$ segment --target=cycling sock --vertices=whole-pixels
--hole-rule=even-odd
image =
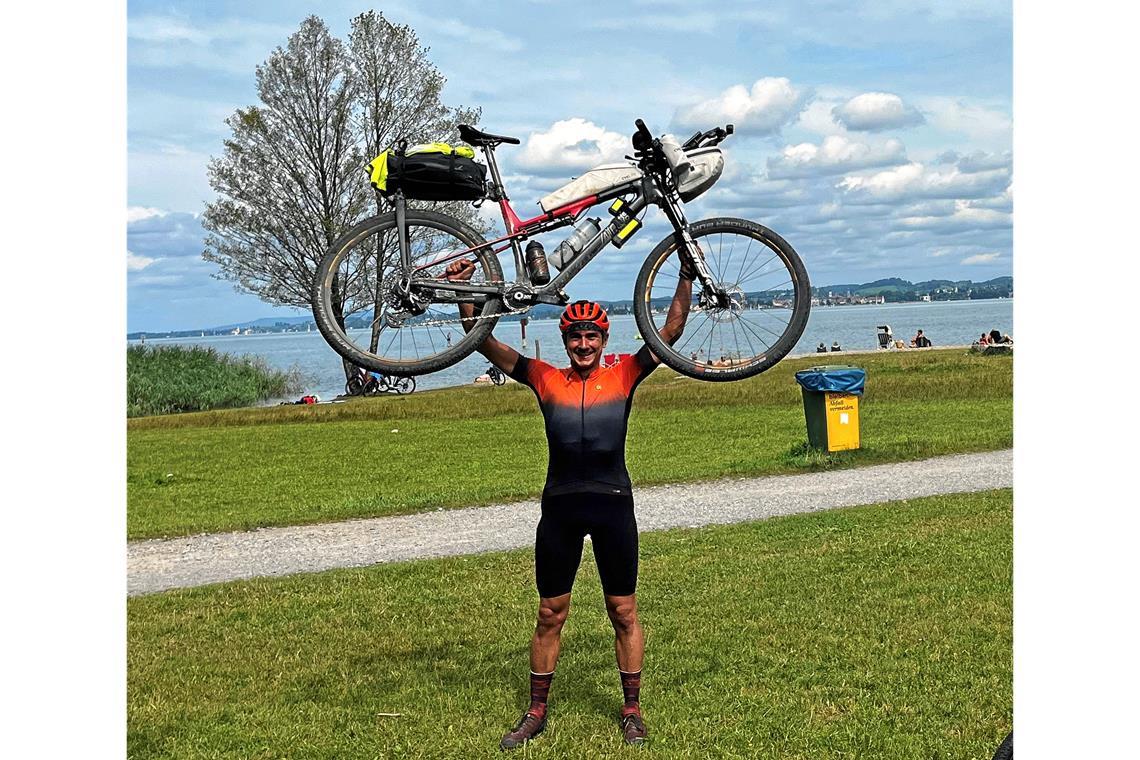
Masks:
[[[545,716],[547,705],[548,695],[554,673],[553,672],[542,674],[535,673],[531,670],[530,677],[531,700],[528,712],[534,713],[540,718]]]
[[[624,702],[622,713],[625,714],[632,712],[640,713],[639,696],[641,676],[642,670],[631,673],[619,670],[624,698]]]

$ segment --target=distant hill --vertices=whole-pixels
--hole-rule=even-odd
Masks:
[[[303,326],[307,323],[313,323],[313,316],[307,316],[283,317],[269,317],[261,318],[251,321],[219,326],[211,328],[206,328],[206,332],[213,331],[227,331],[236,328],[244,329],[247,328],[268,328],[281,324],[294,326],[299,325]]]
[[[977,283],[967,280],[931,280],[915,283],[899,278],[885,278],[866,283],[848,283],[812,287],[812,293],[814,298],[827,299],[829,292],[835,296],[882,296],[888,302],[917,301],[928,295],[931,300],[987,299],[1011,296],[1013,291],[1013,276],[1002,276]],[[250,321],[212,327],[162,332],[141,331],[129,333],[127,339],[170,337],[195,337],[201,334],[214,335],[231,333],[234,329],[261,332],[304,331],[306,327],[316,330],[311,315],[265,317]],[[532,320],[556,318],[561,314],[561,307],[540,304],[525,315],[508,315],[501,319],[514,322],[525,316]],[[612,314],[632,314],[633,299],[601,301]],[[784,295],[788,291],[778,292],[748,292],[748,298],[762,300]]]
[[[976,283],[970,280],[931,280],[915,283],[899,278],[888,278],[860,284],[843,284],[812,287],[815,298],[826,299],[829,293],[835,296],[857,296],[861,297],[882,296],[887,302],[919,300],[926,296],[933,300],[987,299],[1012,296],[1014,279],[1008,275]]]

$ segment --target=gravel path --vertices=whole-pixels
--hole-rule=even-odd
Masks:
[[[133,542],[128,544],[128,596],[254,577],[286,575],[409,560],[531,547],[540,510],[537,500],[519,503],[312,525]],[[756,478],[740,478],[639,488],[634,491],[640,532],[757,520],[771,517],[933,495],[1012,487],[1013,450],[1002,451],[940,457],[928,460],[797,475]]]

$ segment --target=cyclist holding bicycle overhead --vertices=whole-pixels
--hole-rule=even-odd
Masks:
[[[501,749],[513,749],[540,734],[546,726],[548,695],[560,649],[560,635],[568,614],[572,586],[581,558],[584,536],[590,534],[609,617],[615,632],[615,647],[624,700],[619,717],[625,743],[642,744],[648,736],[638,700],[645,641],[637,613],[638,538],[630,480],[625,463],[625,438],[634,389],[661,361],[644,345],[635,355],[622,354],[614,364],[601,366],[609,329],[608,315],[599,304],[580,300],[567,306],[559,322],[570,366],[562,369],[523,355],[489,335],[477,350],[502,371],[534,390],[544,417],[549,449],[549,463],[535,545],[535,566],[539,603],[537,621],[530,647],[531,703],[517,724],[501,739]],[[693,270],[684,266],[660,336],[671,344],[681,335],[691,306]],[[476,271],[473,261],[459,260],[447,266],[446,279],[465,282]],[[459,304],[464,330],[474,329],[474,304]]]

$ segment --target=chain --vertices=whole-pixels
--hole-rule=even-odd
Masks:
[[[475,316],[467,318],[459,317],[449,320],[434,320],[414,323],[412,326],[428,326],[451,325],[456,323],[471,322],[517,314],[522,314],[528,312],[532,307],[528,306],[523,308],[486,315]]]
[[[533,306],[526,306],[518,309],[497,312],[489,315],[482,315],[465,318],[461,317],[445,320],[431,320],[424,322],[415,322],[412,326],[430,326],[453,325],[457,323],[474,322],[487,319],[496,319],[505,316],[527,313]],[[508,284],[503,281],[487,281],[482,284],[491,285],[503,285]]]

